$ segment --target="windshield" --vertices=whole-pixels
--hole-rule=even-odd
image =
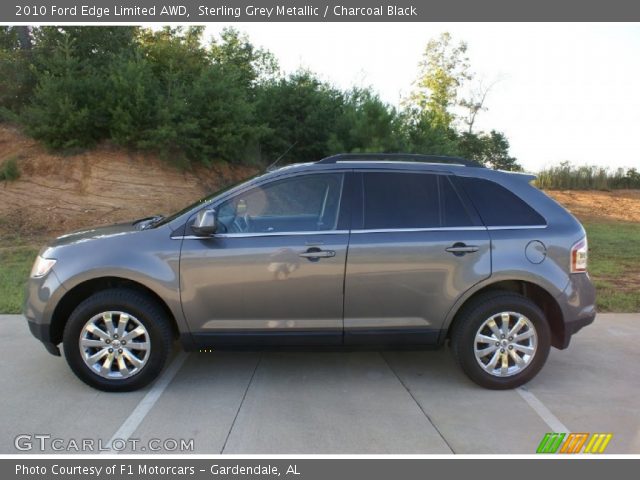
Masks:
[[[231,184],[205,197],[200,199],[181,210],[167,217],[159,217],[157,221],[152,223],[151,227],[157,227],[168,223],[200,205],[206,204],[216,197],[236,187],[237,186],[255,178],[260,174],[258,174],[238,182]]]

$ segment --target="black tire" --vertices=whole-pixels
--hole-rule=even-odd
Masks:
[[[115,288],[95,293],[77,306],[66,324],[63,336],[64,353],[69,366],[79,379],[94,388],[105,391],[115,392],[132,391],[147,385],[157,377],[165,365],[172,346],[172,334],[170,322],[165,312],[153,299],[142,293],[124,288]],[[121,311],[133,316],[147,330],[150,347],[145,362],[136,373],[126,378],[105,378],[94,371],[85,363],[79,342],[85,324],[96,315],[107,311]]]
[[[480,386],[491,389],[510,389],[518,387],[530,381],[541,369],[545,363],[550,349],[550,329],[546,317],[539,307],[526,297],[512,292],[500,291],[482,294],[464,306],[457,317],[451,333],[451,346],[454,357],[468,377]],[[520,371],[510,376],[496,376],[486,371],[480,365],[475,353],[475,341],[476,335],[485,321],[502,312],[513,312],[521,314],[528,318],[533,325],[537,336],[537,343],[535,351],[527,366]]]

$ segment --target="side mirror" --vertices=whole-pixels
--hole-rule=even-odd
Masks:
[[[214,234],[217,230],[217,226],[216,211],[213,209],[204,209],[199,211],[194,222],[191,227],[191,228],[196,234],[204,236],[210,236]]]

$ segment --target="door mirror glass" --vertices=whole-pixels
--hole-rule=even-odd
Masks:
[[[194,232],[198,235],[206,236],[210,236],[214,234],[217,230],[217,226],[216,211],[213,209],[206,209],[206,208],[199,211],[194,222],[191,227]]]

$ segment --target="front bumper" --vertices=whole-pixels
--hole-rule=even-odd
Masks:
[[[40,340],[43,344],[46,350],[53,355],[57,356],[61,356],[61,354],[58,346],[50,341],[50,325],[38,324],[28,320],[28,325],[31,332],[33,336]]]
[[[60,356],[60,352],[58,347],[59,339],[53,339],[52,334],[51,323],[53,315],[53,311],[57,303],[56,299],[60,299],[66,290],[59,281],[53,270],[41,278],[30,278],[26,287],[25,301],[23,309],[23,313],[27,320],[30,331],[36,338],[42,342],[46,350],[53,355]]]
[[[579,273],[575,274],[571,274],[568,286],[558,298],[559,303],[563,314],[564,324],[564,333],[559,348],[564,349],[568,347],[570,342],[571,337],[584,327],[592,323],[596,316],[596,290],[587,273]]]

